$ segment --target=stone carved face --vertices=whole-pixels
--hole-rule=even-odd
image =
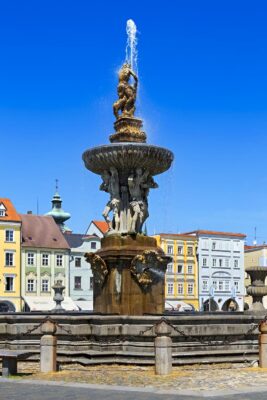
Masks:
[[[159,256],[156,251],[150,250],[145,250],[141,255],[137,255],[132,261],[130,270],[132,274],[141,286],[146,289],[153,283],[159,280],[164,279],[164,275],[166,268],[166,260]]]
[[[91,264],[91,266],[94,278],[94,282],[97,284],[101,285],[101,287],[103,286],[105,279],[105,278],[109,271],[105,262],[100,256],[94,253],[86,253],[85,256],[87,262]]]

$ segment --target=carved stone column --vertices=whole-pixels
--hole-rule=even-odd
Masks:
[[[155,328],[155,332],[157,336],[155,339],[155,371],[156,375],[167,375],[171,373],[172,369],[172,340],[170,337],[171,332],[171,328],[165,321],[161,321]]]
[[[52,321],[48,320],[43,323],[41,327],[41,331],[43,335],[40,341],[40,371],[46,373],[51,372],[55,372],[57,369],[56,361],[57,359],[57,339],[54,335],[57,331],[56,324]]]
[[[259,327],[260,332],[259,337],[259,367],[263,368],[267,368],[267,325],[266,321],[265,321],[261,323]]]

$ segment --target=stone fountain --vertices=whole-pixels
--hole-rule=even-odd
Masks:
[[[157,245],[156,240],[142,233],[144,224],[149,215],[148,206],[148,197],[150,189],[159,188],[153,177],[169,169],[173,160],[173,153],[167,149],[145,143],[147,138],[143,128],[142,120],[134,116],[138,84],[138,77],[129,62],[124,62],[118,74],[119,83],[117,89],[118,99],[113,105],[113,110],[116,120],[114,124],[114,133],[109,136],[110,143],[87,150],[83,155],[83,160],[87,169],[101,176],[102,182],[99,188],[110,196],[103,212],[103,216],[109,226],[109,230],[101,242],[101,249],[95,253],[86,254],[87,261],[91,264],[94,277],[94,312],[113,313],[133,315],[142,315],[146,313],[162,314],[164,310],[164,286],[166,267],[169,259]]]

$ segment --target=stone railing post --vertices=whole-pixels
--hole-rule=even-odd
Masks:
[[[54,335],[57,329],[56,327],[56,323],[50,320],[46,320],[41,326],[41,331],[43,335],[40,341],[40,371],[45,373],[50,372],[55,372],[57,369],[57,365],[56,361],[57,355],[57,339]]]
[[[267,368],[267,322],[265,321],[261,323],[259,327],[260,334],[259,335],[259,367],[262,368]]]
[[[165,321],[161,321],[155,328],[155,332],[157,336],[154,343],[155,349],[155,371],[156,375],[167,375],[171,373],[172,369],[172,340],[170,337],[171,332],[171,328]]]

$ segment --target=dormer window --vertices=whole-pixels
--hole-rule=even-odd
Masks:
[[[0,217],[5,217],[6,215],[6,209],[3,203],[1,203],[0,206]]]

